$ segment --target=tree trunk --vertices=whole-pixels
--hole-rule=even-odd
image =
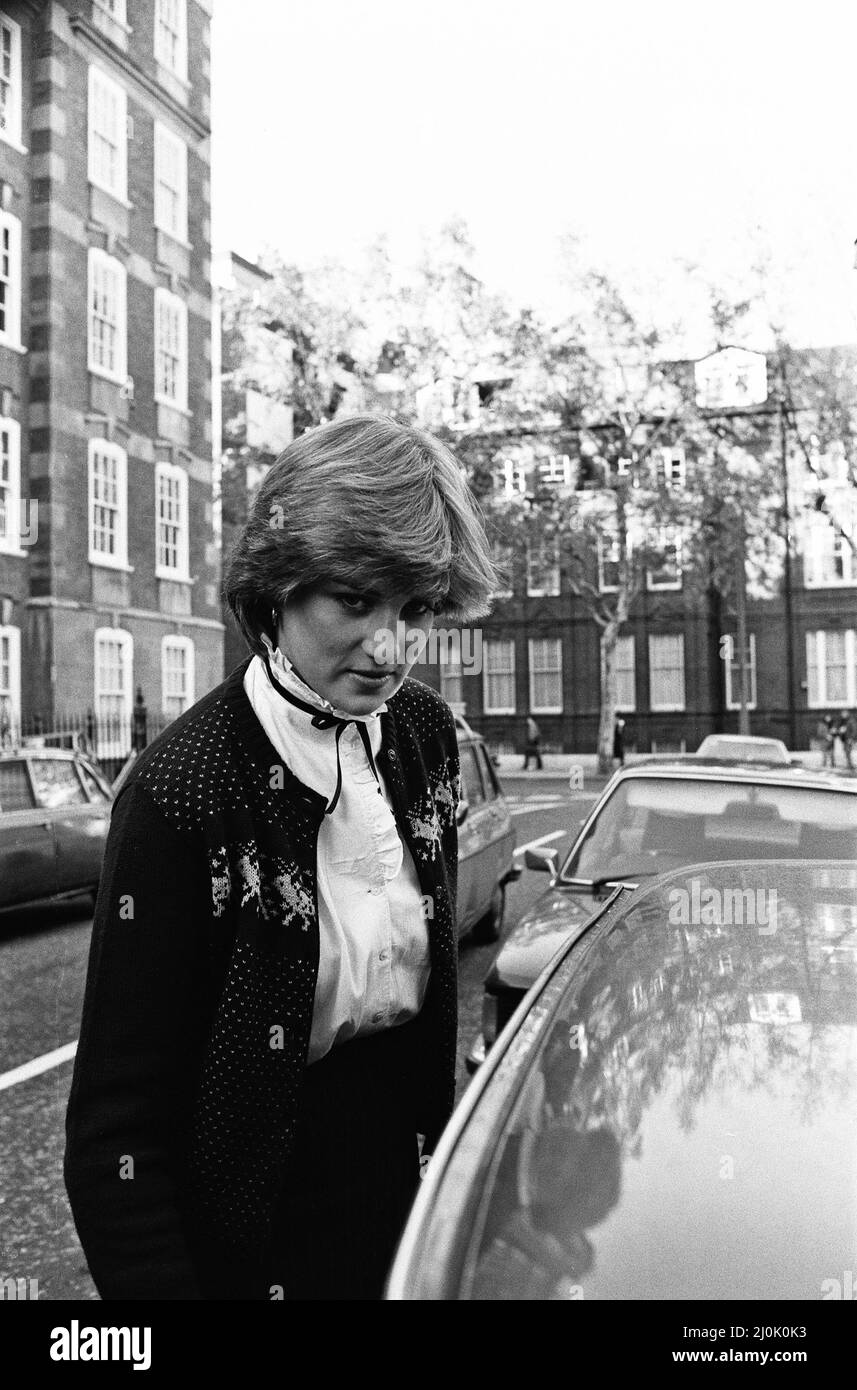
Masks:
[[[597,764],[599,776],[610,775],[613,770],[613,752],[617,699],[616,646],[619,633],[619,622],[614,620],[607,623],[602,631],[600,639],[601,673],[601,700],[597,751],[598,759]]]

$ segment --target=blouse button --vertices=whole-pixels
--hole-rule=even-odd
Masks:
[[[395,763],[397,760],[397,754],[395,749],[390,749],[388,753],[388,757],[389,761]]]

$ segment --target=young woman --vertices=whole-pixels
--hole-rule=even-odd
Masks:
[[[453,1102],[457,1011],[455,911],[459,766],[453,716],[434,688],[407,675],[437,616],[464,623],[484,614],[496,576],[477,509],[452,454],[431,436],[384,418],[361,416],[315,429],[288,447],[265,477],[229,565],[223,592],[252,653],[229,677],[171,725],[141,756],[115,802],[95,916],[80,1041],[67,1116],[66,1181],[77,1229],[102,1298],[377,1299],[419,1176],[418,1134],[429,1153]]]

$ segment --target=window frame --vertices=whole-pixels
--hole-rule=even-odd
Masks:
[[[630,649],[632,658],[630,666],[619,666],[617,658],[616,665],[617,678],[620,673],[630,673],[632,696],[631,703],[626,703],[617,698],[617,712],[636,713],[636,639],[634,634],[621,634],[617,637],[616,648],[616,657],[618,657],[620,646],[625,650]],[[618,678],[617,680],[617,696],[618,694]]]
[[[123,570],[128,570],[128,512],[127,489],[127,453],[121,446],[102,438],[91,438],[88,443],[88,563],[101,567]],[[118,498],[116,509],[118,519],[116,528],[117,550],[114,556],[96,549],[95,505],[96,501],[94,493],[96,455],[100,455],[116,465],[116,483]],[[110,506],[106,502],[100,505]]]
[[[599,593],[613,593],[619,591],[620,584],[607,584],[604,579],[605,565],[621,565],[621,554],[620,539],[617,533],[605,536],[603,532],[599,531],[596,544],[596,552]],[[614,549],[616,553],[615,559],[611,557]]]
[[[685,639],[683,632],[672,633],[648,633],[649,684],[649,709],[651,713],[664,713],[685,712],[687,698],[686,679],[686,662]],[[654,674],[668,668],[657,667],[653,659],[654,644],[665,639],[676,640],[680,643],[681,661],[682,697],[681,702],[656,702],[654,698]]]
[[[186,142],[161,121],[155,120],[154,125],[154,224],[158,229],[184,245],[188,245],[188,147]],[[165,145],[171,145],[174,153],[178,153],[178,163],[180,174],[178,194],[179,215],[176,220],[178,225],[171,225],[164,215],[159,189],[171,187],[162,177],[163,151]]]
[[[2,654],[2,642],[9,642],[8,664],[9,668],[9,690],[4,690],[0,685],[0,700],[8,697],[11,711],[10,724],[10,739],[14,743],[20,730],[21,712],[21,629],[12,624],[0,626],[0,671],[3,665]]]
[[[90,372],[122,386],[127,382],[127,273],[124,263],[97,247],[90,247],[88,253],[87,310],[87,365]],[[93,326],[96,318],[93,296],[95,269],[99,267],[118,273],[116,301],[115,336],[117,365],[113,368],[106,367],[95,360],[93,353],[94,343]]]
[[[658,549],[666,550],[668,545],[674,545],[676,579],[665,583],[655,582],[651,568],[647,567],[646,572],[646,581],[647,591],[652,592],[680,591],[683,586],[683,553],[682,536],[678,527],[669,524],[656,528],[658,539]],[[668,533],[672,533],[673,540],[668,539]],[[663,537],[663,546],[660,545]]]
[[[841,533],[823,513],[815,513],[805,526],[803,540],[803,579],[805,589],[852,588],[857,586],[857,556]],[[824,561],[835,556],[837,542],[842,559],[843,577],[817,577]],[[850,509],[849,520],[853,526],[857,520],[857,506]],[[829,544],[824,546],[821,542],[829,537]]]
[[[22,556],[27,553],[21,545],[21,425],[17,418],[0,416],[0,435],[5,432],[9,434],[9,479],[8,496],[6,500],[7,512],[7,521],[6,534],[0,533],[0,554]],[[0,445],[0,467],[2,464],[2,445]]]
[[[528,637],[528,662],[529,706],[532,714],[563,714],[563,645],[561,637]],[[535,696],[537,675],[558,675],[559,693],[559,703],[554,705],[537,704]],[[554,643],[554,652],[558,653],[558,665],[551,667],[541,667],[536,669],[534,653],[535,647],[543,643]]]
[[[533,547],[527,541],[525,554],[526,568],[526,595],[530,598],[537,598],[560,597],[562,585],[560,547],[558,541],[542,543],[536,548],[539,553],[551,549],[555,559],[551,564],[549,572],[552,579],[555,573],[555,587],[545,588],[533,588],[531,584],[533,553]]]
[[[484,639],[483,644],[484,661],[483,666],[483,713],[488,714],[507,715],[516,713],[516,653],[514,639],[493,637]],[[493,706],[489,700],[489,681],[491,677],[500,675],[511,679],[512,705]],[[512,660],[507,668],[500,670],[490,670],[492,650],[500,647],[507,648]]]
[[[829,628],[807,630],[805,651],[807,690],[807,708],[815,710],[835,708],[852,710],[857,703],[857,633],[856,629]],[[845,661],[845,697],[831,698],[827,688],[828,681],[827,644],[827,636],[832,635],[844,635]],[[813,682],[811,674],[814,667],[816,674],[817,695],[813,699]],[[813,644],[816,650],[816,661],[810,660],[810,651]],[[824,659],[819,660],[819,651]]]
[[[0,9],[0,28],[7,25],[10,35],[10,69],[9,88],[13,95],[11,123],[0,127],[0,139],[20,152],[25,152],[22,147],[23,113],[23,83],[22,38],[21,26],[4,10]]]
[[[177,35],[177,62],[173,63],[164,49],[161,30],[170,27],[161,21],[164,0],[155,0],[154,11],[154,56],[157,63],[176,78],[185,83],[188,81],[188,55],[187,10],[186,0],[175,0],[178,14],[179,28],[169,32]]]
[[[9,289],[9,300],[4,305],[7,326],[0,330],[0,346],[5,346],[20,351],[24,349],[21,338],[22,326],[23,277],[22,246],[22,231],[21,220],[12,213],[4,209],[0,209],[0,235],[7,230],[9,235],[9,246],[8,250],[10,265],[9,275],[5,282]],[[0,246],[0,257],[4,254]]]
[[[177,718],[195,703],[196,695],[195,646],[191,637],[176,634],[168,634],[161,639],[161,712],[164,717],[172,719]],[[188,659],[186,667],[188,691],[184,707],[176,714],[171,713],[167,706],[168,699],[177,698],[167,691],[167,649],[182,650]]]
[[[155,573],[157,578],[184,581],[189,581],[189,491],[187,471],[179,465],[160,460],[156,465],[155,474]],[[176,567],[170,567],[161,561],[161,483],[171,479],[176,480],[179,484],[179,501],[182,513],[177,546],[178,558]]]
[[[732,658],[724,661],[725,673],[725,687],[726,709],[731,710],[740,710],[740,702],[733,696],[733,666],[736,673],[734,685],[737,689],[737,660],[735,654],[737,643],[737,633],[726,633],[731,641]],[[745,707],[749,710],[755,710],[757,706],[757,672],[756,635],[753,631],[748,636],[748,645],[750,654],[749,673],[749,682],[752,698],[747,701]]]
[[[134,677],[134,644],[132,634],[126,630],[114,627],[100,627],[95,630],[93,637],[93,705],[96,727],[96,754],[97,758],[122,757],[129,751],[132,728]],[[99,665],[99,650],[101,643],[117,641],[122,653],[120,668],[122,679],[122,689],[118,691],[100,689],[100,675],[103,670]],[[102,736],[100,729],[102,720],[100,701],[105,698],[119,698],[122,702],[122,728],[118,737]],[[127,747],[122,736],[127,728],[128,736]]]
[[[154,399],[157,403],[179,411],[188,412],[188,311],[186,301],[163,287],[156,287],[154,294]],[[162,347],[162,315],[177,312],[177,322],[179,330],[179,354],[176,358],[178,390],[176,396],[170,396],[160,388]]]
[[[87,131],[87,170],[89,182],[122,203],[128,206],[128,106],[126,89],[96,64],[90,64],[88,79]],[[96,135],[107,144],[112,144],[109,135],[96,129],[95,121],[97,100],[95,88],[102,83],[105,95],[111,95],[118,99],[117,114],[117,176],[113,184],[103,178],[98,167]]]

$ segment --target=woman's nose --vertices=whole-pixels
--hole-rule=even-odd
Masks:
[[[388,621],[376,619],[362,641],[362,650],[380,667],[398,667],[404,664],[407,641],[407,626],[402,619],[395,617]]]

